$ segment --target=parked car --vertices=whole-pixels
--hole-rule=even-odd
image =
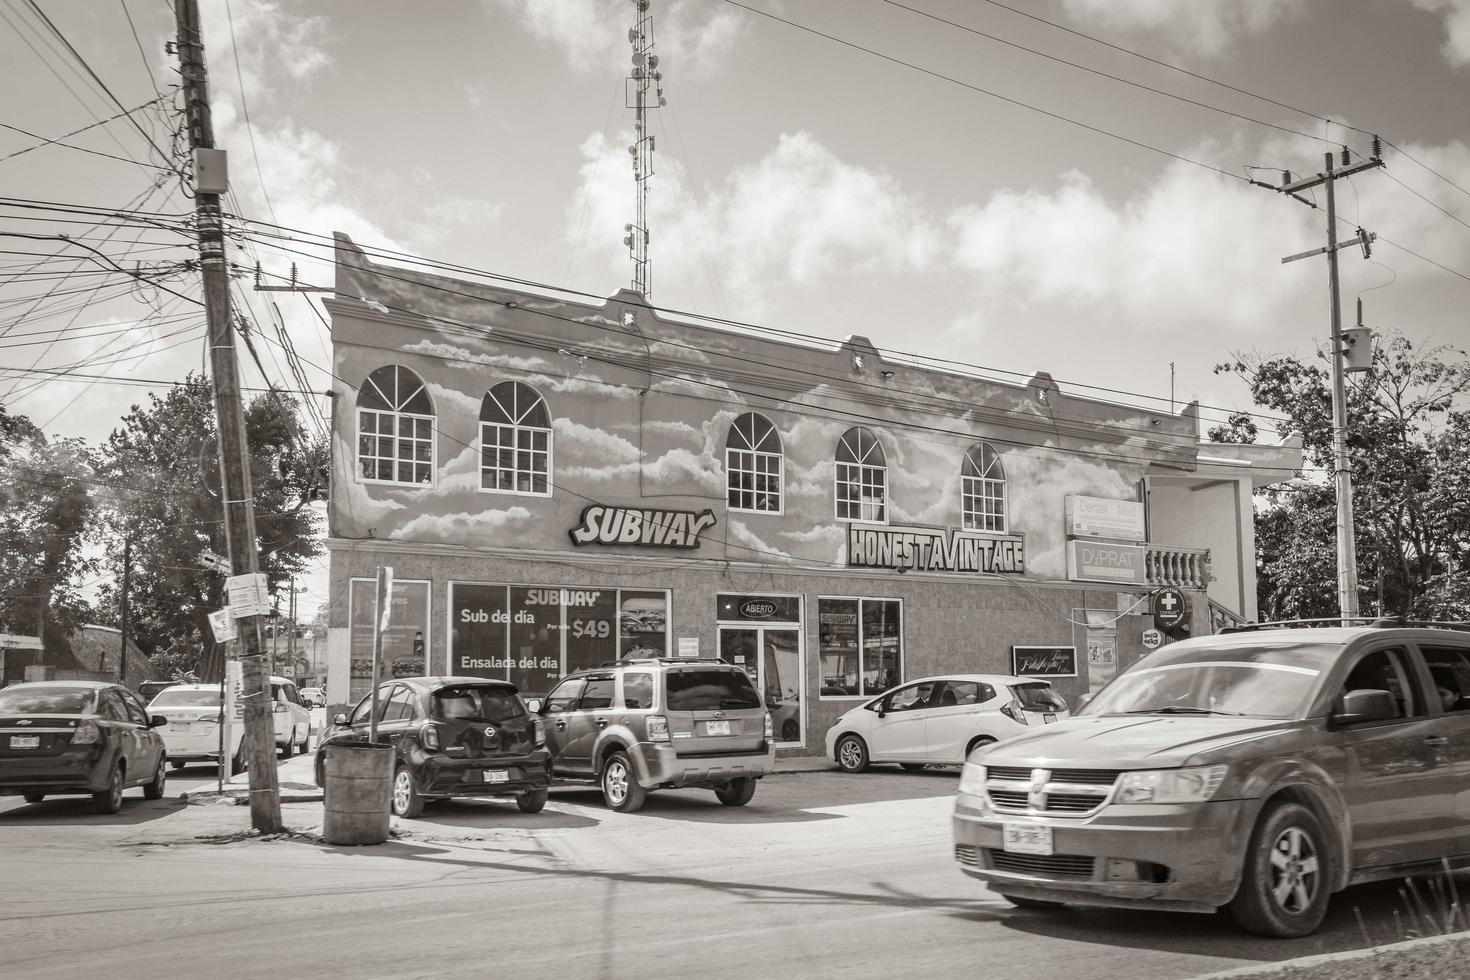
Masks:
[[[281,758],[289,760],[296,751],[305,752],[310,748],[311,718],[309,710],[302,702],[294,682],[283,677],[273,675],[270,679],[272,707],[277,748]]]
[[[420,817],[426,801],[435,799],[514,797],[521,812],[539,813],[547,802],[551,773],[542,723],[530,713],[513,685],[505,681],[459,677],[414,677],[384,682],[378,689],[378,738],[396,746],[391,802],[392,813],[405,818]],[[368,740],[372,702],[368,696],[348,715],[339,713],[322,737],[321,746],[329,753],[331,744]],[[325,787],[325,752],[317,752],[316,785]]]
[[[640,809],[649,791],[673,787],[712,788],[722,805],[743,806],[753,798],[757,781],[775,768],[772,720],[745,670],[723,661],[670,658],[624,659],[610,666],[575,672],[560,680],[536,709],[545,723],[554,774],[561,778],[598,781],[606,806],[624,813]]]
[[[1268,625],[1169,644],[1117,676],[1072,719],[998,744],[971,757],[963,770],[953,821],[956,857],[962,869],[1021,907],[1046,908],[1069,904],[1206,912],[1225,907],[1247,931],[1278,937],[1305,936],[1320,925],[1332,894],[1354,884],[1459,866],[1470,854],[1470,815],[1464,810],[1464,761],[1470,750],[1470,632],[1393,625],[1281,629]]]
[[[309,687],[305,688],[300,688],[298,693],[304,706],[311,708],[326,706],[326,698],[324,693],[320,688]]]
[[[27,803],[39,803],[48,795],[90,794],[95,808],[106,815],[119,812],[125,788],[141,786],[146,799],[159,800],[165,793],[167,758],[163,740],[155,729],[165,724],[164,718],[148,715],[139,697],[121,685],[99,682],[67,681],[22,683],[0,689],[0,795],[22,795]]]
[[[1068,702],[1045,680],[1004,675],[955,674],[912,681],[892,689],[844,713],[828,728],[825,751],[845,772],[862,773],[871,763],[898,763],[906,769],[917,770],[928,764],[960,765],[973,750],[1068,717]]]
[[[221,685],[176,684],[159,692],[148,706],[148,712],[167,719],[167,725],[159,730],[164,742],[171,765],[178,770],[191,762],[216,762],[220,759],[222,734],[228,734],[229,743],[223,747],[226,756],[232,760],[232,770],[237,772],[246,768],[242,745],[244,732],[243,715],[239,701],[227,733],[222,733],[224,721]]]

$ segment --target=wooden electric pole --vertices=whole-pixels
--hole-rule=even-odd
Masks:
[[[125,533],[122,556],[120,627],[120,648],[118,668],[118,683],[126,685],[126,657],[130,628],[130,604],[131,536]]]
[[[215,148],[197,0],[175,0],[177,43],[185,99],[190,145],[195,151],[196,214],[220,452],[226,537],[233,577],[256,576],[258,566],[252,492],[230,308],[229,287],[220,204],[223,172],[214,173],[206,183],[200,170],[213,166],[223,171],[223,162]],[[282,830],[269,678],[264,669],[259,613],[237,619],[242,675],[244,743],[248,760],[252,828],[264,834]],[[251,597],[264,602],[257,592]]]
[[[1383,166],[1379,139],[1374,136],[1373,155],[1368,159],[1352,164],[1346,147],[1342,152],[1342,169],[1335,169],[1333,153],[1325,153],[1325,170],[1313,176],[1294,180],[1289,173],[1283,174],[1283,184],[1276,186],[1257,181],[1251,183],[1287,194],[1315,209],[1315,202],[1299,196],[1300,192],[1320,186],[1326,187],[1327,243],[1325,247],[1284,257],[1282,263],[1324,254],[1328,257],[1330,316],[1331,403],[1333,414],[1333,449],[1336,504],[1337,584],[1340,617],[1345,620],[1360,616],[1350,462],[1347,449],[1347,408],[1343,338],[1337,252],[1344,247],[1362,246],[1366,257],[1375,236],[1360,227],[1353,238],[1339,242],[1336,235],[1335,182],[1363,171]]]

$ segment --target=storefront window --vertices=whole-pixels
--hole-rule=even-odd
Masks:
[[[875,695],[900,683],[902,675],[901,601],[888,599],[818,598],[819,646],[822,697],[850,697]]]
[[[379,675],[380,681],[398,677],[421,676],[427,673],[426,654],[429,631],[429,581],[398,580],[393,583],[390,596],[391,608],[390,625],[383,635]],[[376,605],[376,582],[372,579],[353,579],[350,583],[349,605],[351,678],[348,699],[355,700],[368,694],[373,684],[372,667],[373,636]]]
[[[605,664],[622,657],[668,655],[667,592],[570,587],[516,586],[450,583],[450,669],[454,674],[508,679],[527,695],[545,693],[558,678],[573,671]]]

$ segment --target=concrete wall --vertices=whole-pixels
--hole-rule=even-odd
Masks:
[[[1206,591],[1209,597],[1249,620],[1256,619],[1253,510],[1250,478],[1211,479],[1204,477],[1154,477],[1148,480],[1150,540],[1172,546],[1209,549],[1213,578]]]

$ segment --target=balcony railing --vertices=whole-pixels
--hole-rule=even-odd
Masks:
[[[1209,549],[1171,547],[1151,543],[1146,546],[1145,568],[1148,585],[1169,586],[1200,590],[1205,589],[1212,577],[1211,573]]]
[[[1212,598],[1209,602],[1211,633],[1218,633],[1225,628],[1245,625],[1247,621]]]

